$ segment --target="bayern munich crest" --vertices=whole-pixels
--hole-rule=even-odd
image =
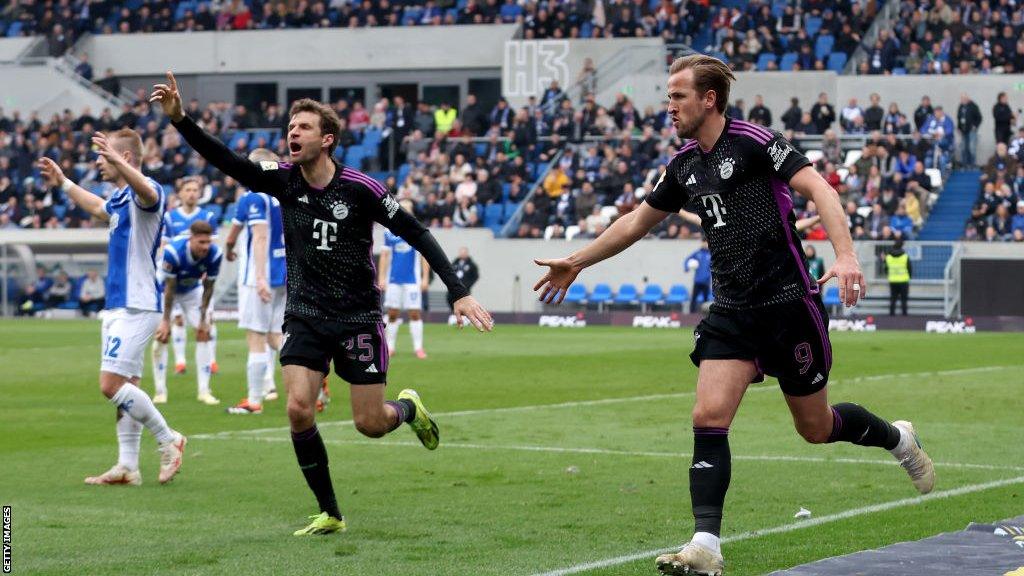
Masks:
[[[334,203],[332,207],[332,213],[334,217],[338,220],[344,220],[348,216],[349,210],[347,206],[343,202],[339,201]]]
[[[720,175],[723,180],[728,179],[731,177],[734,171],[734,167],[735,161],[731,158],[726,158],[720,165]]]

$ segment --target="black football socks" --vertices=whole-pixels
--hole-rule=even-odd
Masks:
[[[851,403],[840,403],[832,406],[833,420],[833,428],[827,442],[844,441],[863,446],[881,447],[890,450],[895,449],[900,440],[900,433],[898,429],[886,421],[873,414],[861,406]]]
[[[695,519],[695,532],[706,532],[716,536],[720,534],[724,501],[731,477],[731,456],[728,439],[728,428],[694,427],[694,446],[692,463],[689,473],[692,508]]]
[[[328,457],[323,441],[315,424],[310,428],[301,432],[292,432],[292,441],[299,465],[310,489],[315,495],[321,510],[338,519],[342,518],[334,492],[329,472]]]

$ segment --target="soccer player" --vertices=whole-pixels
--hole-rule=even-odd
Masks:
[[[239,260],[238,284],[239,288],[239,327],[247,330],[248,353],[247,370],[247,397],[227,411],[232,414],[261,414],[264,399],[273,401],[277,396],[274,380],[274,353],[280,350],[286,298],[285,291],[286,272],[284,234],[280,203],[277,199],[260,192],[248,191],[239,199],[232,226],[227,239],[228,259],[234,260],[234,248],[243,230],[246,231],[244,249]],[[267,149],[255,149],[248,157],[253,162],[279,162],[278,156]]]
[[[295,532],[296,536],[331,533],[346,529],[329,476],[327,452],[315,422],[315,401],[332,359],[336,373],[349,383],[353,417],[356,429],[370,438],[383,436],[408,422],[426,448],[435,449],[439,443],[438,427],[414,390],[402,390],[397,401],[385,401],[388,360],[372,254],[373,222],[380,222],[424,255],[449,290],[456,293],[455,314],[461,327],[468,318],[481,332],[492,328],[491,318],[462,285],[433,236],[414,217],[403,211],[384,186],[356,170],[339,165],[333,158],[341,122],[331,107],[305,98],[291,105],[287,137],[290,162],[250,161],[231,152],[223,143],[203,131],[183,111],[175,77],[168,71],[166,84],[156,84],[150,101],[157,101],[189,144],[209,162],[250,189],[264,192],[280,200],[286,235],[287,289],[284,342],[280,357],[288,398],[287,410],[298,464],[321,509],[308,526]]]
[[[719,539],[723,507],[731,471],[728,431],[748,385],[768,374],[777,378],[799,433],[810,443],[843,442],[887,449],[902,463],[917,490],[926,494],[934,486],[934,470],[909,421],[888,422],[855,403],[827,404],[827,387],[832,352],[827,330],[827,315],[819,294],[819,285],[837,277],[842,301],[852,307],[863,295],[865,284],[837,193],[778,132],[724,116],[733,74],[723,62],[703,54],[678,58],[671,66],[667,84],[670,116],[679,138],[688,139],[644,202],[583,249],[563,259],[536,261],[549,269],[535,287],[544,302],[560,301],[581,270],[617,254],[644,236],[659,221],[684,207],[700,215],[711,253],[715,302],[694,333],[696,347],[690,357],[699,370],[693,414],[694,447],[689,479],[696,533],[679,553],[660,556],[656,564],[663,573],[720,575],[724,568]],[[808,276],[796,232],[790,188],[815,202],[836,253],[834,265],[817,281]]]
[[[181,205],[166,212],[164,216],[164,229],[162,245],[177,239],[188,237],[191,224],[197,221],[204,221],[209,223],[213,230],[214,237],[216,237],[217,223],[213,212],[198,206],[201,197],[202,181],[197,177],[188,177],[181,180],[178,186],[177,196]],[[171,339],[175,362],[175,374],[183,374],[188,370],[185,351],[187,335],[183,315],[179,309],[173,311],[174,322],[171,329]],[[211,361],[211,373],[217,373],[216,354],[216,340],[217,332],[215,324],[211,324],[211,339],[208,345]],[[154,398],[155,404],[167,401],[158,394]],[[157,364],[156,343],[154,339],[154,364]],[[163,361],[166,366],[166,357]]]
[[[60,186],[74,203],[98,219],[109,222],[108,267],[106,282],[106,312],[101,329],[102,345],[99,383],[101,392],[116,409],[116,426],[119,448],[118,462],[105,473],[84,479],[87,484],[102,485],[119,484],[138,485],[142,482],[138,462],[142,428],[146,427],[156,438],[162,456],[158,479],[161,484],[168,482],[179,472],[187,438],[171,428],[148,395],[137,386],[143,370],[143,359],[148,342],[160,321],[161,300],[157,287],[155,255],[159,246],[163,212],[166,200],[161,185],[141,174],[142,141],[137,132],[126,128],[107,135],[97,132],[92,140],[98,155],[96,162],[104,180],[114,183],[117,189],[107,201],[76,185],[66,178],[57,164],[45,156],[38,161],[38,168],[50,186]]]
[[[165,246],[158,275],[163,281],[163,318],[155,334],[154,375],[156,394],[166,400],[167,395],[166,380],[167,341],[170,335],[172,320],[170,311],[176,308],[181,310],[186,321],[196,331],[197,400],[207,405],[216,405],[221,402],[212,395],[210,388],[210,364],[209,343],[212,320],[210,303],[222,260],[222,250],[212,241],[213,229],[208,222],[197,220],[191,224],[189,236],[180,237]]]
[[[384,247],[381,251],[378,268],[379,286],[385,293],[384,306],[387,312],[386,327],[386,338],[390,356],[395,353],[397,337],[401,322],[400,315],[402,310],[408,311],[410,331],[416,356],[424,360],[427,356],[423,348],[423,323],[421,313],[421,294],[428,289],[429,265],[423,257],[418,253],[403,239],[387,229],[384,234]],[[411,213],[411,202],[402,200],[403,209]]]

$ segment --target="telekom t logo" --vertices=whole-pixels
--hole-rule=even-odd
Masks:
[[[317,248],[318,250],[331,251],[330,243],[337,240],[336,232],[337,230],[337,222],[330,222],[315,218],[314,223],[313,239],[321,241]]]
[[[706,215],[709,217],[713,217],[717,220],[713,227],[721,227],[727,225],[722,218],[727,212],[720,194],[712,194],[703,196],[702,197],[702,201],[706,209]]]

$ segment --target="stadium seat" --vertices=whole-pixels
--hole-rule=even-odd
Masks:
[[[782,55],[779,66],[780,70],[785,71],[791,71],[793,64],[798,60],[798,54],[794,52],[787,52]]]
[[[848,57],[845,52],[831,52],[828,56],[827,69],[838,73],[842,72],[846,65]]]
[[[220,224],[223,214],[223,205],[214,203],[210,203],[203,206],[212,213],[214,218],[214,222]]]
[[[690,298],[688,290],[686,286],[681,284],[675,284],[670,287],[668,294],[665,299],[665,303],[669,305],[682,305],[689,301]]]
[[[640,303],[645,307],[649,305],[652,306],[662,303],[664,299],[664,294],[660,284],[646,284],[643,294],[639,298]]]
[[[810,16],[804,19],[804,27],[808,37],[814,37],[818,32],[821,28],[822,24],[822,19],[823,18],[819,17]]]
[[[770,64],[776,62],[776,58],[774,54],[770,53],[763,53],[758,57],[757,64],[757,71],[764,71],[768,70]]]
[[[630,283],[623,283],[620,286],[617,294],[614,299],[614,303],[620,305],[632,305],[638,303],[639,295],[636,286]]]
[[[823,304],[827,307],[834,313],[835,313],[841,304],[839,287],[832,286],[827,288],[823,298]]]
[[[830,56],[834,43],[834,37],[829,34],[823,34],[817,37],[815,44],[815,59],[823,60]]]
[[[575,283],[571,285],[566,293],[564,300],[565,303],[580,304],[586,304],[587,298],[587,291],[585,285],[579,283]]]
[[[905,68],[901,67],[894,67],[891,73],[895,76],[902,76],[907,74],[907,70]]]
[[[815,149],[811,149],[806,151],[805,155],[810,162],[816,163],[824,157],[824,152],[821,150]]]
[[[487,205],[484,210],[483,221],[484,226],[492,229],[499,227],[503,224],[503,205],[494,202],[493,204]]]
[[[862,155],[862,150],[858,149],[854,149],[848,151],[843,162],[844,166],[850,166],[856,163]]]
[[[512,3],[514,4],[502,4],[502,5],[499,11],[501,18],[504,22],[509,23],[514,22],[517,17],[522,14],[522,9],[518,4]]]
[[[17,37],[21,35],[21,30],[23,25],[21,21],[16,20],[10,24],[6,32],[6,37]]]
[[[597,303],[600,310],[605,304],[610,304],[615,300],[610,286],[605,283],[599,283],[594,286],[594,289],[590,295],[589,300],[590,303]]]

